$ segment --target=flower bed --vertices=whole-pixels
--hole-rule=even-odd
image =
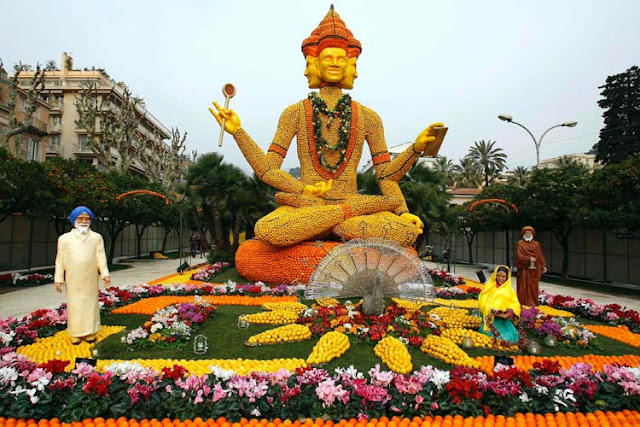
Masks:
[[[217,262],[206,266],[198,270],[191,275],[190,279],[193,280],[208,282],[211,282],[214,277],[229,268],[230,264],[226,262]]]
[[[217,307],[199,300],[194,303],[181,303],[162,308],[155,312],[149,321],[144,323],[144,325],[135,329],[128,334],[126,338],[126,344],[132,348],[150,348],[156,346],[184,346],[191,336],[193,328],[197,325],[204,323],[215,311]]]
[[[71,373],[63,372],[67,363],[54,361],[39,365],[14,352],[5,352],[0,360],[0,413],[26,418],[59,418],[65,421],[77,421],[88,418],[105,417],[165,418],[228,417],[234,422],[243,417],[288,418],[328,416],[332,418],[369,418],[401,414],[406,417],[447,415],[476,416],[495,414],[513,416],[518,413],[531,412],[542,414],[573,411],[590,412],[598,410],[615,411],[640,407],[640,369],[605,365],[604,372],[595,374],[587,364],[577,364],[566,370],[551,362],[536,364],[533,370],[525,372],[513,367],[499,365],[491,377],[476,369],[458,367],[448,372],[426,366],[406,376],[374,368],[364,374],[351,368],[339,369],[332,373],[316,368],[299,369],[295,374],[285,371],[241,376],[218,370],[210,375],[189,375],[181,365],[158,372],[133,363],[113,365],[100,373],[87,364],[79,363]]]
[[[37,286],[53,282],[53,274],[22,274],[17,272],[15,273],[11,273],[0,275],[0,286],[27,287],[33,286]]]
[[[523,412],[531,413],[530,419],[549,419],[539,414],[549,412],[615,410],[640,407],[640,355],[535,358],[516,354],[513,367],[500,367],[494,372],[494,356],[468,357],[467,365],[444,371],[430,366],[416,367],[404,376],[377,367],[364,374],[349,368],[329,372],[317,367],[307,367],[303,359],[182,361],[152,360],[141,363],[99,360],[98,371],[80,364],[70,373],[57,372],[61,363],[50,359],[40,367],[14,352],[10,346],[21,345],[65,328],[66,313],[62,310],[40,310],[26,317],[25,328],[15,332],[21,322],[16,319],[0,319],[0,337],[5,348],[0,347],[0,414],[29,418],[54,417],[70,420],[99,417],[186,418],[227,416],[277,418],[318,417],[372,419],[395,414],[431,421],[453,415],[490,417],[494,414],[524,418]],[[399,351],[397,340],[418,346],[425,336],[437,336],[444,330],[462,329],[468,312],[448,306],[421,312],[419,304],[391,304],[380,318],[368,319],[357,311],[357,304],[341,304],[336,301],[323,301],[321,305],[303,311],[299,321],[320,334],[333,330],[363,341],[379,341],[385,336],[389,338],[380,349],[382,359],[402,370],[406,369],[406,359],[393,359]],[[111,288],[101,294],[100,303],[103,310],[112,310],[150,297],[199,299],[214,298],[255,299],[281,297],[294,301],[301,287],[268,287],[261,283],[241,285],[230,282],[224,285],[168,285],[136,286],[125,289]],[[529,322],[530,332],[541,338],[550,334],[569,341],[568,345],[579,345],[585,333],[573,319],[551,320],[546,308],[523,310],[523,321]],[[621,323],[631,322],[637,313],[612,306],[602,306],[578,299],[577,308],[582,311],[588,303],[592,317],[615,313]],[[476,303],[474,299],[462,300],[442,300],[448,305]],[[639,338],[627,329],[626,341],[633,343]],[[264,369],[272,373],[247,373]],[[274,310],[282,307],[280,303],[269,306]],[[575,310],[555,304],[556,309]]]
[[[434,286],[439,287],[446,287],[451,286],[462,285],[466,283],[464,278],[460,276],[441,270],[436,269],[432,269],[428,271],[433,281]]]
[[[574,298],[570,296],[556,295],[544,291],[540,291],[539,298],[540,302],[554,308],[570,311],[578,316],[585,318],[608,323],[614,325],[622,325],[626,326],[633,332],[640,333],[640,313],[634,310],[624,308],[617,304],[610,304],[604,305],[596,303],[590,299]]]

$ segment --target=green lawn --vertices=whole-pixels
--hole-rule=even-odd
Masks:
[[[194,335],[202,334],[209,338],[209,350],[203,355],[193,355],[193,338],[183,349],[169,349],[157,348],[145,350],[129,351],[121,341],[122,335],[139,326],[150,317],[146,315],[102,315],[103,324],[127,326],[127,331],[110,337],[98,344],[101,359],[165,358],[170,359],[242,359],[307,358],[319,338],[315,337],[306,341],[268,346],[248,347],[243,344],[250,336],[278,326],[268,325],[251,325],[246,329],[238,329],[237,324],[237,317],[243,314],[259,312],[261,308],[244,306],[219,306],[217,313],[196,331]],[[382,361],[373,352],[373,344],[359,341],[350,336],[351,348],[342,356],[323,367],[329,370],[352,365],[361,371],[366,371]],[[543,345],[540,356],[578,356],[588,354],[617,355],[628,354],[640,354],[639,350],[617,341],[599,335],[600,349],[590,350],[563,347],[549,348]],[[414,368],[424,365],[431,365],[443,369],[452,369],[451,365],[446,364],[421,352],[416,347],[410,347]],[[472,349],[466,352],[472,357],[484,355],[503,354],[482,349]]]

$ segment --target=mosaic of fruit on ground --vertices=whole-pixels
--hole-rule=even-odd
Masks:
[[[481,320],[476,310],[479,284],[454,277],[442,280],[436,301],[427,304],[397,299],[389,300],[382,316],[364,316],[360,311],[360,302],[328,299],[307,301],[298,299],[302,286],[269,286],[259,283],[217,285],[195,280],[216,273],[209,265],[197,271],[124,289],[109,288],[101,296],[103,325],[96,344],[72,345],[66,330],[66,310],[39,310],[22,319],[1,319],[0,415],[77,421],[87,418],[187,419],[216,417],[277,419],[304,417],[365,420],[400,415],[415,423],[445,423],[445,416],[469,417],[463,422],[485,425],[491,414],[534,425],[552,424],[556,419],[540,419],[536,414],[583,411],[593,416],[591,425],[607,420],[596,417],[594,411],[622,411],[640,406],[640,325],[638,313],[614,305],[606,306],[570,297],[541,294],[538,308],[523,308],[519,324],[521,343],[508,345],[478,332]],[[208,338],[202,354],[194,354],[194,344]],[[97,358],[97,367],[75,361],[79,358]],[[577,420],[578,413],[562,420]]]

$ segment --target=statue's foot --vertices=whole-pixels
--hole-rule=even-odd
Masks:
[[[355,216],[347,219],[333,228],[332,231],[345,240],[379,238],[392,240],[403,246],[412,246],[419,234],[418,230],[412,222],[390,212],[379,212],[369,215]]]
[[[71,337],[71,343],[75,345],[78,344],[80,344],[82,340],[80,337]]]
[[[85,335],[84,340],[87,342],[91,342],[89,343],[95,342],[97,338],[95,334],[91,334],[86,336]]]

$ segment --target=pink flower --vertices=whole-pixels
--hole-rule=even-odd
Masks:
[[[94,373],[95,369],[94,367],[88,364],[84,363],[77,363],[75,369],[71,372],[81,378],[86,379],[88,378]]]
[[[389,386],[396,376],[396,374],[390,371],[380,371],[380,365],[376,363],[375,367],[370,369],[368,373],[371,377],[371,384],[385,387]]]
[[[316,388],[316,394],[323,403],[323,407],[329,407],[333,405],[336,399],[342,401],[343,404],[346,404],[349,400],[349,392],[343,389],[341,385],[336,385],[334,380],[328,377],[327,379],[319,383]]]
[[[224,398],[228,396],[228,391],[222,388],[222,387],[219,383],[215,384],[215,385],[213,389],[213,402],[217,402],[219,400]]]

